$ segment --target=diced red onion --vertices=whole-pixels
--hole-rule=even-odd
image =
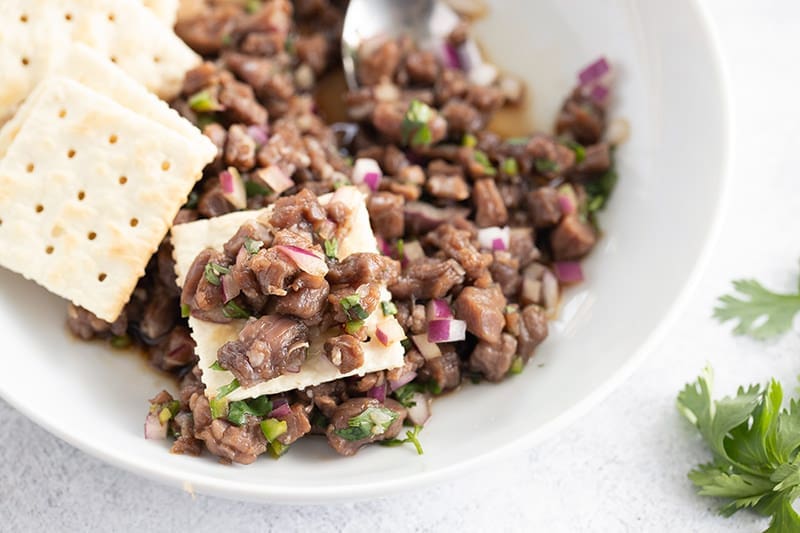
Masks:
[[[609,93],[609,89],[600,82],[592,87],[589,93],[590,98],[596,103],[601,105],[606,103],[608,98]]]
[[[462,69],[461,59],[459,55],[458,51],[451,43],[445,42],[442,48],[442,59],[445,66],[449,68],[456,69]]]
[[[367,396],[375,399],[382,403],[386,400],[386,385],[384,382],[383,384],[376,386],[372,388],[367,392]]]
[[[484,63],[481,52],[476,42],[472,39],[469,39],[461,45],[458,50],[460,68],[466,71],[470,71],[477,68]]]
[[[351,177],[353,183],[357,185],[361,184],[365,184],[373,191],[377,190],[382,174],[380,167],[375,159],[365,158],[360,158],[355,161]]]
[[[410,401],[415,404],[411,407],[407,408],[408,418],[412,424],[422,426],[427,422],[431,415],[430,406],[430,398],[428,395],[421,392],[416,392],[410,396]]]
[[[295,186],[295,182],[279,167],[275,165],[271,165],[263,169],[258,172],[258,177],[266,183],[276,194],[280,194],[285,191]]]
[[[156,440],[162,440],[166,438],[168,426],[167,424],[162,424],[157,413],[148,413],[144,423],[144,433],[145,439]]]
[[[388,346],[393,343],[406,338],[405,332],[395,318],[389,318],[379,324],[376,328],[376,336],[381,344]]]
[[[386,240],[379,236],[376,236],[377,241],[379,250],[382,255],[392,256],[395,250]]]
[[[227,303],[232,300],[240,294],[241,290],[238,282],[234,278],[231,274],[225,274],[221,276],[221,283],[224,303]]]
[[[452,319],[444,319],[440,320],[434,320],[428,323],[428,329],[427,340],[434,343],[453,342],[465,340],[466,336],[466,322],[462,320]]]
[[[574,213],[577,208],[577,199],[573,188],[569,185],[564,185],[558,188],[559,195],[558,198],[559,206],[563,214],[568,215]]]
[[[257,146],[262,146],[266,144],[268,140],[268,127],[265,125],[252,125],[247,127],[247,131],[249,136],[254,140]]]
[[[551,271],[546,269],[542,277],[542,302],[545,308],[549,312],[554,312],[558,304],[559,294],[559,290],[557,278],[555,276]]]
[[[449,304],[445,299],[434,299],[428,302],[426,312],[427,320],[430,321],[445,319],[453,319],[453,314]]]
[[[441,357],[442,354],[440,349],[436,343],[430,342],[429,343],[427,334],[419,334],[411,337],[417,348],[424,357],[429,360]]]
[[[425,257],[425,253],[420,242],[415,240],[415,241],[404,242],[403,250],[405,259],[409,261],[414,261]]]
[[[273,408],[276,408],[282,405],[288,404],[288,400],[285,398],[281,397],[276,399],[272,400],[273,406]]]
[[[274,247],[288,257],[295,263],[300,270],[315,276],[325,276],[328,272],[328,268],[325,260],[314,252],[306,249],[291,245],[279,245]]]
[[[510,236],[510,231],[508,227],[495,227],[497,226],[484,228],[478,230],[478,241],[481,248],[486,250],[499,251],[507,250],[509,248]]]
[[[563,283],[575,283],[583,281],[584,277],[581,265],[579,262],[575,261],[560,261],[553,264],[555,274],[558,280]]]
[[[417,375],[416,371],[411,371],[401,375],[397,380],[389,380],[390,391],[393,391],[409,383],[415,379]]]
[[[238,171],[234,167],[229,167],[228,169],[221,172],[219,176],[220,182],[224,197],[237,209],[245,209],[247,206],[247,198],[244,184]]]
[[[280,405],[277,405],[280,400],[276,400],[273,404],[273,410],[269,413],[268,418],[276,418],[281,419],[286,417],[291,414],[291,409],[288,403],[284,400],[285,403],[281,403]]]
[[[610,72],[610,66],[605,57],[600,57],[592,63],[581,70],[578,75],[578,78],[581,85],[589,85],[601,79]]]

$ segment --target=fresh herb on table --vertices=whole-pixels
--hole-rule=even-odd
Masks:
[[[423,427],[416,424],[413,429],[406,431],[406,439],[393,439],[379,442],[379,444],[390,447],[399,446],[410,442],[416,449],[418,455],[423,455],[424,451],[418,437]]]
[[[750,508],[763,515],[772,517],[767,532],[800,532],[800,517],[792,507],[792,503],[800,495],[800,402],[792,399],[788,409],[781,409],[782,391],[781,384],[773,379],[763,390],[757,385],[739,389],[736,396],[713,401],[711,387],[712,376],[709,368],[695,382],[687,385],[678,397],[678,410],[696,426],[713,453],[713,460],[692,470],[688,476],[698,488],[700,495],[724,498],[728,502],[719,509],[723,515],[729,516],[741,509]]]
[[[779,294],[766,289],[756,280],[734,280],[733,285],[739,295],[725,295],[719,298],[719,304],[714,310],[714,316],[722,322],[733,320],[739,321],[732,332],[741,335],[748,335],[758,340],[762,340],[778,336],[791,329],[794,316],[800,311],[800,286],[796,294]]]

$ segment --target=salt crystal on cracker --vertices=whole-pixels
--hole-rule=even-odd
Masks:
[[[114,62],[139,82],[162,98],[168,100],[179,94],[185,72],[199,63],[201,59],[167,27],[139,0],[3,0],[0,4],[0,19],[4,24],[0,37],[0,70],[3,74],[3,82],[0,86],[0,121],[8,118],[19,103],[30,93],[37,83],[53,71],[63,50],[67,50],[72,42],[82,42]]]
[[[379,343],[374,333],[378,320],[395,320],[394,317],[384,318],[380,306],[364,321],[371,338],[370,342],[362,343],[364,352],[364,365],[344,375],[323,355],[323,346],[327,337],[322,333],[312,340],[306,360],[298,373],[286,374],[248,388],[238,388],[226,396],[232,400],[238,400],[304,388],[344,377],[400,367],[404,364],[404,348],[398,340],[387,346]],[[221,251],[224,245],[246,221],[257,219],[263,221],[268,219],[272,210],[271,206],[265,210],[236,212],[219,217],[173,226],[171,235],[179,287],[183,285],[186,274],[197,255],[207,247]],[[230,383],[235,378],[231,372],[211,369],[211,365],[217,360],[217,351],[225,342],[238,339],[238,334],[245,324],[245,320],[237,320],[227,324],[219,324],[190,317],[189,321],[198,356],[207,395],[213,397],[219,388]],[[363,195],[353,187],[343,187],[333,194],[325,195],[319,198],[321,204],[326,205],[335,194],[340,201],[353,208],[351,216],[344,231],[344,236],[339,238],[337,256],[340,260],[350,254],[359,252],[376,253],[377,243],[370,227],[369,217]],[[381,299],[389,301],[392,297],[386,288],[382,288]]]
[[[66,78],[54,77],[43,81],[24,106],[26,119],[5,149],[5,156],[0,163],[0,265],[15,271],[108,321],[115,320],[126,303],[152,255],[167,232],[174,217],[212,156],[184,136],[161,124],[143,117],[109,98]]]

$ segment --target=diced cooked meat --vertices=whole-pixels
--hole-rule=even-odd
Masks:
[[[400,270],[400,263],[392,258],[375,253],[354,253],[339,262],[335,263],[330,266],[327,278],[332,284],[344,284],[355,287],[370,283],[379,283],[392,284],[397,280]]]
[[[309,344],[308,330],[304,324],[292,318],[266,315],[256,319],[250,319],[240,333],[237,340],[225,343],[218,351],[218,359],[221,366],[233,373],[243,387],[248,387],[279,376],[288,372],[297,372],[305,360]]]
[[[407,414],[405,408],[394,400],[388,399],[383,403],[371,398],[353,398],[342,403],[337,407],[330,418],[330,423],[326,432],[329,443],[334,450],[341,455],[350,456],[355,454],[363,445],[377,441],[395,438],[400,432]],[[348,433],[344,431],[352,427],[351,420],[365,413],[372,408],[372,416],[368,416],[364,426],[363,438],[353,438],[360,436],[354,432]],[[391,413],[385,413],[387,409]]]
[[[573,214],[563,218],[551,235],[551,244],[555,260],[562,260],[579,259],[588,253],[594,246],[596,242],[596,236],[594,230],[590,224],[581,220],[577,214]]]
[[[499,226],[505,225],[508,219],[508,213],[502,197],[493,179],[481,179],[475,182],[473,190],[474,200],[476,208],[475,219],[476,224],[480,227]]]
[[[430,51],[413,51],[406,56],[405,61],[405,67],[411,81],[417,83],[424,85],[431,85],[435,82],[439,72],[439,64],[434,54]]]
[[[337,380],[310,387],[311,395],[314,404],[326,418],[331,418],[337,406],[343,401],[347,399],[345,382],[342,380]]]
[[[503,251],[498,251],[494,253],[494,260],[490,267],[490,272],[494,281],[499,284],[505,296],[512,300],[518,293],[522,283],[522,278],[519,272],[519,260],[514,257],[511,253]]]
[[[534,159],[534,168],[541,174],[551,177],[565,172],[571,168],[575,161],[575,153],[569,148],[559,143],[555,140],[548,136],[542,135],[534,135],[530,140],[526,146],[526,153]]]
[[[325,354],[332,364],[338,368],[341,373],[348,373],[364,364],[364,353],[360,342],[354,337],[348,334],[344,334],[328,339],[325,343],[324,348]]]
[[[70,303],[67,310],[67,323],[68,327],[73,334],[84,340],[89,340],[96,337],[105,336],[109,334],[116,335],[124,335],[127,328],[127,317],[124,311],[116,321],[112,324],[98,318],[94,314],[87,310]]]
[[[528,195],[528,205],[531,224],[536,228],[544,228],[557,224],[561,218],[562,213],[559,201],[559,194],[557,190],[551,187],[541,187],[532,191]]]
[[[548,332],[547,318],[543,309],[536,305],[528,305],[522,310],[521,317],[519,324],[519,334],[518,338],[519,348],[519,355],[526,361],[532,356],[537,346],[546,339]]]
[[[270,223],[274,228],[285,229],[300,225],[310,225],[311,228],[317,229],[327,218],[325,209],[320,205],[316,195],[306,189],[302,189],[298,194],[288,197],[279,198],[275,204],[274,211],[270,218]]]
[[[310,66],[314,73],[318,75],[323,73],[328,63],[328,59],[330,54],[330,47],[327,39],[322,34],[315,34],[307,36],[299,36],[295,41],[295,45],[299,59],[304,63]]]
[[[539,250],[535,247],[533,232],[532,228],[521,227],[517,228],[511,228],[510,233],[509,246],[509,250],[512,256],[519,261],[520,267],[524,267],[540,257]]]
[[[234,235],[223,247],[225,254],[230,257],[236,257],[248,240],[251,241],[251,246],[255,243],[262,243],[256,247],[259,249],[270,246],[272,239],[272,233],[266,226],[256,221],[247,221],[241,226]]]
[[[156,343],[171,332],[177,323],[178,315],[176,311],[178,307],[178,298],[159,286],[157,286],[152,292],[144,308],[144,311],[138,325],[138,332],[146,343]]]
[[[192,18],[179,20],[175,28],[176,33],[193,49],[201,55],[209,55],[219,52],[224,45],[226,40],[231,35],[241,11],[231,5],[203,13]]]
[[[508,372],[516,355],[517,341],[513,336],[507,333],[503,333],[500,341],[495,343],[491,343],[484,341],[480,341],[475,348],[470,356],[469,361],[470,369],[482,373],[487,380],[496,382],[502,380]]]
[[[235,210],[232,204],[227,200],[218,180],[210,185],[200,197],[198,203],[198,212],[206,218],[211,218],[223,215],[231,212]]]
[[[287,416],[279,418],[287,423],[287,431],[276,438],[277,441],[286,446],[290,445],[306,434],[310,432],[311,428],[308,416],[302,404],[292,404],[290,413]]]
[[[186,72],[184,79],[182,90],[185,96],[191,96],[205,88],[218,85],[219,83],[219,71],[213,63],[207,61]]]
[[[435,381],[442,390],[446,390],[454,388],[460,384],[461,380],[460,360],[454,348],[450,346],[446,346],[442,348],[442,356],[432,359],[426,360],[421,372],[421,375],[426,378]]]
[[[366,86],[376,85],[384,78],[391,79],[401,60],[401,51],[396,40],[392,39],[388,39],[378,45],[376,49],[369,50],[361,49],[359,56],[359,67],[358,72],[359,82]]]
[[[443,224],[427,236],[425,243],[437,247],[448,256],[456,260],[466,272],[469,279],[476,279],[486,274],[488,266],[492,263],[492,255],[482,253],[475,247],[471,239],[472,235],[469,231],[458,229],[451,224]]]
[[[584,159],[576,167],[576,171],[583,173],[596,174],[606,172],[611,166],[611,154],[609,144],[602,142],[586,147]]]
[[[209,451],[223,460],[243,464],[250,464],[255,461],[258,456],[266,451],[267,442],[262,432],[257,419],[249,417],[243,426],[237,426],[222,418],[212,419],[208,400],[203,394],[194,394],[190,401],[190,405],[194,420],[194,433],[196,438],[203,440]]]
[[[470,194],[470,189],[464,178],[460,176],[437,175],[433,175],[426,181],[426,189],[428,193],[437,198],[451,200],[461,201],[467,199]]]
[[[414,235],[423,235],[439,226],[445,222],[450,222],[456,219],[465,219],[469,213],[468,209],[456,207],[442,208],[438,208],[429,204],[420,202],[407,202],[404,209],[405,220],[407,232]]]
[[[556,131],[558,135],[569,135],[582,144],[589,145],[597,143],[600,139],[605,128],[605,122],[604,111],[589,98],[584,97],[581,93],[580,89],[576,89],[564,104],[557,118]]]
[[[287,294],[287,290],[299,270],[294,262],[276,248],[271,248],[267,250],[262,250],[247,258],[246,265],[252,272],[258,282],[262,294],[283,296]]]
[[[396,299],[422,299],[441,298],[447,295],[452,288],[463,283],[465,278],[465,269],[453,259],[443,260],[432,258],[422,258],[408,264],[395,283],[389,285],[389,289]]]
[[[175,416],[172,422],[173,431],[176,433],[176,439],[169,452],[176,454],[198,456],[202,453],[202,442],[195,437],[194,432],[194,421],[191,413],[182,411]]]
[[[418,334],[427,332],[427,320],[425,307],[421,304],[401,303],[396,306],[398,307],[397,319],[401,326],[408,332],[414,334]]]
[[[185,367],[195,362],[197,358],[194,352],[195,347],[195,343],[191,336],[190,331],[185,326],[177,326],[172,329],[165,339],[149,349],[151,363],[158,368],[169,371]]]
[[[372,225],[375,233],[386,239],[391,239],[400,237],[405,233],[404,214],[403,208],[406,201],[402,196],[388,192],[376,192],[369,197],[367,205]]]
[[[450,100],[442,109],[442,116],[447,122],[449,131],[454,134],[460,134],[476,132],[482,128],[484,124],[483,118],[481,114],[476,108],[461,100]]]
[[[267,111],[256,99],[253,90],[251,86],[232,79],[227,79],[223,78],[221,87],[218,98],[220,103],[225,109],[224,113],[233,121],[249,125],[261,125],[266,123],[268,116]]]
[[[481,339],[491,343],[496,343],[500,341],[503,328],[505,324],[504,311],[506,300],[500,288],[496,285],[486,288],[481,288],[469,286],[463,289],[454,302],[456,318],[466,321],[467,330]]]
[[[218,275],[213,270],[214,264],[226,269],[228,265],[225,256],[211,249],[205,249],[197,256],[186,274],[181,296],[181,304],[189,306],[192,315],[203,320],[225,323],[231,320],[222,313],[223,296],[221,285]],[[218,268],[217,272],[222,272]]]
[[[275,312],[287,315],[291,315],[301,319],[310,319],[320,314],[327,304],[330,288],[328,281],[324,278],[301,272],[293,281],[286,295],[276,300],[275,307]]]
[[[228,131],[227,140],[224,153],[225,164],[236,167],[239,171],[247,171],[253,168],[256,162],[255,158],[256,144],[252,137],[249,136],[245,127],[237,124],[230,127]]]

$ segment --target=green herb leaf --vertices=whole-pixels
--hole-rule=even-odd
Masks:
[[[424,451],[418,437],[423,427],[416,424],[413,429],[406,432],[406,439],[394,439],[378,442],[382,445],[390,447],[399,446],[408,443],[413,444],[417,451],[418,455],[423,455]]]
[[[558,170],[558,164],[554,161],[547,159],[536,159],[534,163],[535,168],[539,173],[544,174]]]
[[[515,176],[519,175],[519,167],[516,159],[511,157],[504,160],[502,168],[505,174],[511,176]]]
[[[184,318],[188,318],[191,314],[191,307],[187,304],[181,304],[180,308],[181,310],[181,317]]]
[[[223,315],[228,318],[233,319],[245,319],[250,317],[250,313],[238,305],[235,301],[231,300],[224,305],[222,309]]]
[[[124,349],[130,347],[132,344],[132,340],[130,336],[126,334],[117,336],[113,336],[110,341],[111,347],[118,349]]]
[[[222,367],[219,361],[217,360],[208,368],[215,371],[225,371],[226,369]]]
[[[217,393],[216,399],[221,399],[240,387],[240,383],[239,383],[238,379],[234,379],[226,385],[222,386],[218,388]]]
[[[288,429],[288,425],[286,421],[273,418],[264,420],[260,424],[261,430],[268,442],[273,443],[276,438],[285,433]]]
[[[587,194],[587,209],[590,215],[604,208],[618,180],[618,175],[613,165],[610,169],[600,177],[591,181],[587,181],[584,185],[585,190]]]
[[[338,190],[342,187],[350,185],[350,182],[347,180],[341,180],[339,181],[335,181],[333,185],[334,190]]]
[[[773,516],[768,531],[800,531],[800,519],[790,505],[800,493],[800,410],[796,401],[791,401],[788,409],[781,409],[783,395],[780,383],[772,379],[763,389],[756,385],[738,388],[736,396],[712,400],[712,372],[707,367],[695,383],[688,384],[678,397],[677,408],[699,431],[711,450],[714,459],[711,463],[698,466],[690,472],[689,478],[697,486],[699,494],[729,500],[719,511],[726,516],[745,508],[751,508],[762,514]]]
[[[521,356],[517,356],[513,361],[509,371],[513,375],[517,375],[523,372],[524,366],[524,362]]]
[[[191,109],[196,112],[211,112],[219,110],[223,108],[209,90],[202,90],[192,95],[188,100],[188,103]]]
[[[361,329],[364,325],[364,320],[350,320],[345,325],[345,330],[348,334],[352,335],[356,335]]]
[[[400,238],[401,239],[398,239],[396,244],[397,256],[398,259],[403,259],[404,255],[404,239]]]
[[[758,340],[762,340],[778,336],[790,330],[795,316],[800,310],[800,294],[780,294],[767,290],[758,282],[754,280],[738,280],[733,282],[734,289],[742,296],[726,295],[719,298],[719,304],[714,310],[714,317],[723,323],[730,320],[734,320],[738,322],[733,332],[740,335],[746,334]]]
[[[246,237],[244,241],[244,246],[246,250],[250,255],[254,255],[258,253],[264,246],[264,242],[260,240],[254,240],[248,237]]]
[[[277,440],[273,440],[269,445],[268,452],[273,458],[277,459],[286,453],[289,449],[289,445],[285,445]]]
[[[228,400],[222,397],[217,397],[209,400],[209,405],[212,417],[214,419],[227,417],[228,411]]]
[[[354,294],[341,299],[340,304],[346,315],[351,321],[364,321],[369,315],[361,304],[361,299],[358,294]]]
[[[199,200],[199,196],[197,192],[193,190],[190,193],[187,199],[187,203],[183,206],[188,209],[196,209],[198,205]]]
[[[469,133],[465,133],[462,139],[462,146],[469,147],[475,147],[477,144],[477,139],[473,134]]]
[[[382,301],[381,304],[382,311],[384,316],[390,316],[398,314],[398,308],[393,302],[389,301]]]
[[[247,198],[251,198],[257,196],[269,196],[273,191],[267,186],[260,183],[256,181],[251,180],[247,180],[244,184]]]
[[[220,286],[220,276],[228,273],[231,271],[229,269],[223,266],[213,262],[210,262],[205,265],[204,270],[205,279],[211,284],[215,286]]]
[[[430,130],[429,123],[434,116],[434,112],[432,108],[419,100],[415,99],[410,102],[410,104],[403,118],[401,126],[401,132],[403,144],[409,145],[409,141],[412,146],[428,145],[432,139],[432,134]]]
[[[323,244],[324,244],[324,248],[325,254],[328,258],[332,259],[336,259],[338,251],[338,241],[335,237],[330,239],[326,239]]]
[[[479,150],[475,150],[473,154],[473,159],[480,164],[483,168],[485,173],[492,176],[496,175],[496,170],[491,163],[488,157],[484,152]]]
[[[228,415],[228,420],[239,426],[243,425],[246,421],[246,415],[251,415],[257,417],[263,417],[272,411],[272,403],[266,395],[263,395],[250,400],[235,401],[230,404]]]
[[[336,430],[335,433],[346,440],[352,441],[356,441],[383,434],[397,418],[398,414],[392,410],[382,406],[378,407],[370,406],[360,414],[351,418],[348,422],[348,427]]]
[[[577,142],[572,140],[567,140],[564,144],[574,152],[575,156],[575,163],[579,164],[585,160],[586,154],[586,150],[584,146]]]

